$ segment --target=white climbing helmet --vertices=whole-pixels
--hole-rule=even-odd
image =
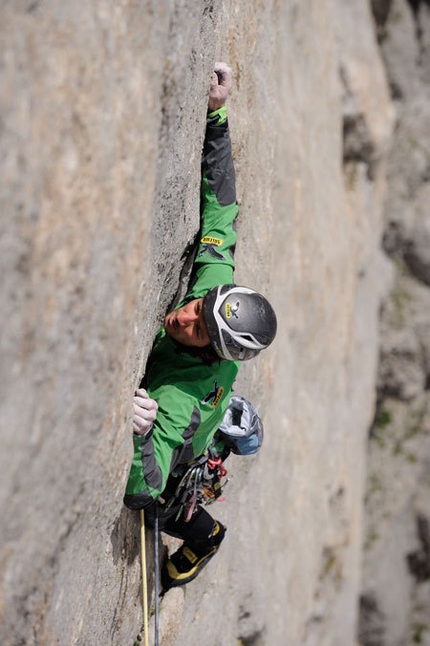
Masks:
[[[269,346],[276,334],[277,326],[276,316],[272,307],[265,297],[249,288],[232,284],[216,286],[209,290],[204,299],[203,307],[204,317],[211,343],[220,357],[228,360],[241,361],[253,358],[263,349]]]

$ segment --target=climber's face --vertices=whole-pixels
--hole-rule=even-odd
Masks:
[[[203,313],[203,298],[198,298],[175,310],[167,315],[164,320],[164,327],[168,335],[178,342],[186,346],[203,348],[210,345],[210,341]]]

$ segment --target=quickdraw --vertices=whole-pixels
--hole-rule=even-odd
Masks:
[[[204,456],[187,468],[178,485],[167,507],[179,503],[179,508],[176,517],[178,519],[183,510],[186,523],[190,520],[198,504],[208,505],[219,499],[223,490],[227,483],[228,479],[222,483],[221,478],[227,477],[227,471],[224,466],[220,457],[210,457]]]

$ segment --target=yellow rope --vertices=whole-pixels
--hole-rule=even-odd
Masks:
[[[141,555],[142,577],[143,606],[144,635],[144,646],[149,646],[148,605],[147,573],[146,568],[146,546],[145,533],[144,510],[140,509],[141,537]]]

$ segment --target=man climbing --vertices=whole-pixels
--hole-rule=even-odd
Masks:
[[[232,398],[232,389],[241,361],[254,357],[274,340],[277,325],[275,313],[265,297],[251,289],[234,285],[233,277],[236,237],[235,224],[238,208],[236,200],[235,177],[225,103],[231,86],[231,69],[224,63],[217,63],[211,81],[202,163],[201,194],[201,235],[187,293],[183,301],[165,317],[163,325],[158,332],[148,361],[145,375],[133,401],[133,429],[134,455],[124,499],[125,505],[131,509],[145,509],[147,521],[150,525],[156,509],[162,530],[184,540],[183,546],[162,565],[162,580],[165,588],[187,583],[193,579],[218,549],[226,529],[201,506],[197,490],[203,491],[203,470],[199,475],[193,466],[198,461],[216,492],[221,460],[232,450],[239,453],[253,452],[239,449],[240,436],[256,449],[261,443],[262,425],[252,405],[242,398]],[[193,483],[194,491],[182,492],[185,482]]]

